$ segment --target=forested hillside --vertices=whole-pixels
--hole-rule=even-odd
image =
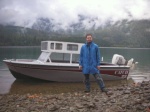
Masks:
[[[79,28],[76,30],[70,32],[69,30],[67,31],[62,31],[64,30],[58,31],[47,31],[34,28],[35,29],[26,28],[15,26],[6,26],[0,25],[0,46],[39,46],[41,41],[46,40],[53,40],[77,42],[81,42],[81,43],[85,42],[85,40],[84,35],[87,33],[92,33],[95,38],[94,37],[95,42],[101,46],[110,47],[138,47],[145,48],[143,47],[150,48],[150,21],[145,20],[139,21],[131,21],[129,22],[125,20],[123,21],[119,21],[113,25],[109,23],[106,25],[97,29],[92,28],[88,30],[82,29],[84,28]]]

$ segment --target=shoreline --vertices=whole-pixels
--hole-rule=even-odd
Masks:
[[[149,50],[150,48],[146,48],[145,46],[145,48],[133,47],[98,47],[100,48],[104,48],[108,49],[106,48],[115,49],[136,49],[139,50],[137,49]],[[0,46],[0,48],[19,48],[17,47],[22,48],[34,48],[32,47],[36,48],[40,48],[42,46],[38,45],[34,45],[36,46]]]
[[[0,94],[0,111],[8,111],[25,112],[34,111],[34,112],[38,111],[42,112],[46,112],[50,111],[55,112],[103,112],[149,112],[150,110],[150,81],[145,81],[141,83],[120,84],[122,85],[112,87],[108,87],[108,94],[103,93],[98,89],[94,89],[89,93],[85,93],[81,90],[73,92],[54,94],[45,94],[39,93],[37,94],[29,93],[21,95],[19,94]]]

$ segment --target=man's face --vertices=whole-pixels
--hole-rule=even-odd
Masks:
[[[87,43],[93,42],[92,41],[92,36],[90,35],[89,34],[86,38]]]

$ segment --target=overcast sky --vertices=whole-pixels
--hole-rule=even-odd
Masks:
[[[150,20],[150,0],[0,0],[0,24],[7,24],[12,23],[15,25],[19,26],[30,27],[35,23],[37,19],[42,17],[44,18],[48,18],[58,27],[66,29],[72,24],[78,23],[81,15],[87,18],[83,21],[82,20],[82,24],[85,28],[89,28],[94,25],[97,27],[101,25],[104,25],[106,21],[110,20],[113,22],[124,19],[133,20],[137,20],[146,19]]]

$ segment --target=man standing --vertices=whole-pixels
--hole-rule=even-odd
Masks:
[[[85,79],[84,84],[85,82],[85,88],[86,86],[85,92],[90,92],[90,82],[89,75],[92,74],[96,80],[102,92],[107,92],[107,89],[106,91],[105,86],[102,78],[100,74],[100,52],[97,44],[95,44],[92,40],[93,38],[91,34],[87,34],[86,37],[86,42],[81,48],[80,53],[79,68],[83,72]]]

